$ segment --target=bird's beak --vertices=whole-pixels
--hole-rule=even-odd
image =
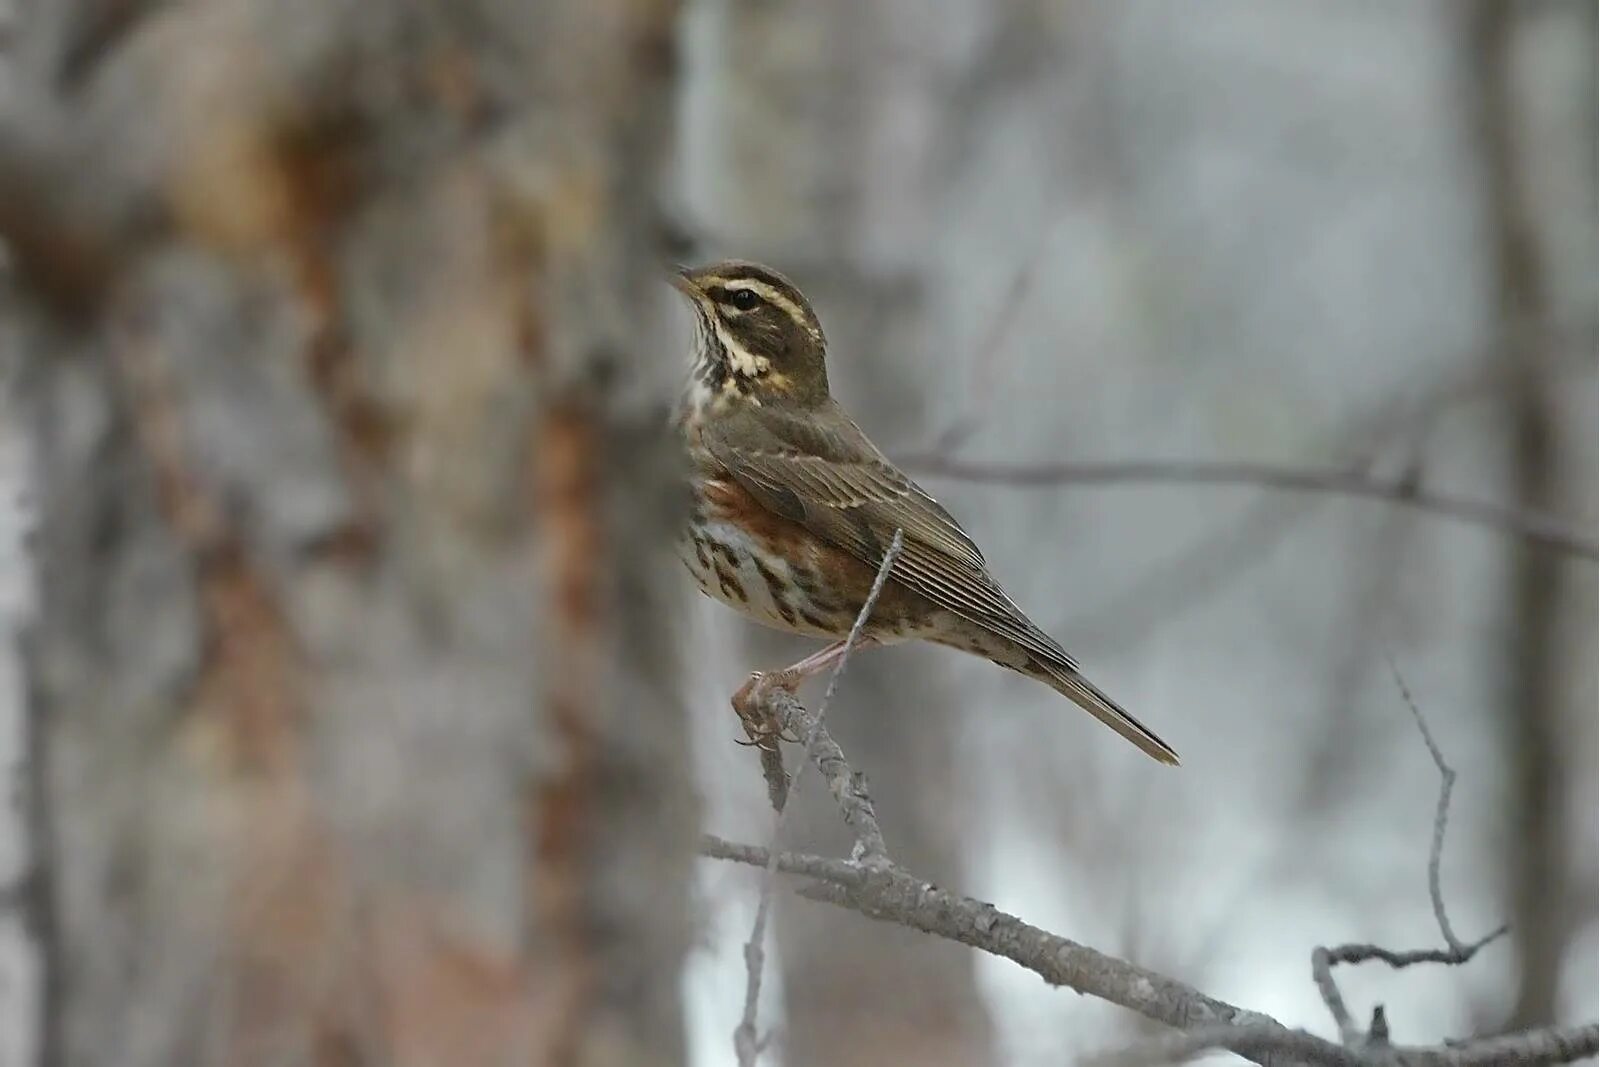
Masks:
[[[701,295],[701,291],[692,278],[692,269],[678,265],[672,271],[668,279],[671,284],[681,292],[692,299]]]

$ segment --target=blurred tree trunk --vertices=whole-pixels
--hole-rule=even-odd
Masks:
[[[927,428],[917,402],[928,362],[917,348],[922,264],[903,257],[925,246],[933,183],[929,161],[940,136],[937,79],[950,75],[960,43],[943,40],[923,5],[892,3],[868,10],[848,0],[808,5],[750,5],[709,0],[691,8],[695,79],[689,90],[682,173],[686,205],[711,254],[766,259],[791,275],[818,307],[830,341],[832,387],[880,441],[902,440]],[[791,1065],[909,1063],[968,1067],[994,1061],[994,1034],[969,952],[881,924],[857,923],[804,902],[785,900],[778,911],[777,934],[784,975],[783,1056]],[[896,861],[936,879],[961,880],[964,852],[955,725],[962,713],[934,671],[905,672],[907,652],[869,654],[854,660],[829,716],[854,765],[869,776]],[[795,829],[797,839],[846,843],[837,828],[837,812],[810,789]],[[802,654],[806,647],[790,639],[762,636],[749,645],[747,667],[775,667]],[[723,233],[745,234],[750,246],[722,247]]]
[[[1562,560],[1536,546],[1519,542],[1514,550],[1507,600],[1507,646],[1503,659],[1493,661],[1506,680],[1502,724],[1515,806],[1506,865],[1511,924],[1520,951],[1515,1000],[1506,1028],[1536,1027],[1557,1022],[1559,983],[1571,909],[1567,902],[1573,883],[1567,859],[1571,830],[1566,808],[1570,791],[1563,689]],[[1534,150],[1516,69],[1519,21],[1530,10],[1495,0],[1478,0],[1465,12],[1472,129],[1483,164],[1484,233],[1487,241],[1494,358],[1512,363],[1505,396],[1510,434],[1510,497],[1533,513],[1561,513],[1565,462],[1559,414],[1549,373],[1553,362],[1542,349],[1545,324],[1551,320],[1543,275],[1544,266],[1523,157]]]
[[[659,304],[651,214],[671,71],[672,3],[295,3],[192,6],[60,2],[27,7],[16,35],[30,83],[0,120],[0,227],[19,270],[4,347],[22,365],[41,495],[38,546],[41,609],[28,651],[39,850],[31,900],[48,961],[42,1063],[675,1064],[684,1059],[678,980],[687,938],[687,887],[696,825],[670,648],[663,639],[676,494],[660,427],[676,368],[650,358]]]

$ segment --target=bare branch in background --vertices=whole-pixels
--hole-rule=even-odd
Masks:
[[[1597,557],[1597,543],[1588,531],[1553,515],[1426,489],[1408,478],[1384,478],[1358,470],[1304,468],[1270,463],[1216,461],[1000,462],[962,459],[939,454],[928,453],[898,457],[903,467],[931,476],[973,482],[1021,487],[1068,485],[1223,485],[1337,495],[1383,501],[1518,537],[1556,552],[1594,561]]]
[[[975,351],[966,392],[967,402],[963,410],[934,440],[933,451],[937,454],[953,454],[980,429],[989,411],[997,384],[1005,365],[1002,357],[1007,353],[1007,341],[1020,309],[1033,288],[1038,268],[1048,247],[1051,228],[1047,227],[1039,236],[1031,253],[1016,272]]]
[[[1417,726],[1442,781],[1437,804],[1428,864],[1428,882],[1431,901],[1441,933],[1450,952],[1461,958],[1449,962],[1465,962],[1479,947],[1505,932],[1504,926],[1469,946],[1461,942],[1449,922],[1442,895],[1440,867],[1451,798],[1456,776],[1455,770],[1447,764],[1426,720],[1391,656],[1388,661],[1392,677]]]
[[[1463,943],[1453,931],[1444,904],[1439,871],[1456,771],[1447,764],[1422,713],[1392,658],[1387,661],[1394,681],[1419,730],[1424,743],[1440,775],[1441,783],[1427,865],[1429,891],[1435,918],[1447,947],[1440,949],[1396,951],[1373,944],[1346,944],[1330,948],[1321,946],[1312,953],[1313,977],[1346,1045],[1359,1046],[1387,1037],[1375,1033],[1382,1019],[1381,1008],[1374,1014],[1374,1026],[1365,1034],[1356,1025],[1331,974],[1334,966],[1379,961],[1397,970],[1423,963],[1461,965],[1470,961],[1480,949],[1506,933],[1510,927],[1503,925],[1472,943]]]
[[[1365,1036],[1354,1024],[1330,971],[1334,965],[1379,961],[1397,969],[1424,963],[1459,965],[1469,962],[1481,948],[1507,932],[1505,924],[1469,945],[1460,940],[1452,928],[1444,905],[1440,875],[1441,859],[1456,772],[1445,761],[1426,720],[1392,658],[1388,659],[1389,670],[1402,698],[1410,712],[1441,779],[1427,867],[1430,899],[1446,948],[1397,951],[1370,944],[1348,944],[1332,948],[1320,947],[1313,953],[1313,976],[1346,1044],[1359,1044],[1387,1036],[1381,1007],[1375,1010],[1373,1025]],[[1376,1033],[1380,1025],[1384,1026],[1385,1034]]]
[[[763,944],[776,882],[778,849],[799,784],[798,780],[787,789],[786,799],[775,815],[770,848],[752,932],[744,953],[747,970],[746,990],[742,1018],[734,1033],[734,1046],[741,1067],[752,1067],[765,1043],[757,1034],[756,1017],[765,959]],[[839,680],[884,587],[893,564],[904,546],[903,532],[897,529],[880,565],[871,588],[847,636],[843,652],[833,670],[816,715],[808,724],[804,737],[804,751],[808,756],[817,753],[817,746],[824,733],[824,720]],[[883,840],[870,804],[845,805],[848,821],[854,812],[858,834],[870,834],[857,838],[862,859],[887,863]],[[830,769],[836,768],[847,783],[851,777],[841,752],[829,737],[829,764],[819,763],[819,768],[833,785]],[[786,706],[792,718],[804,719],[806,714],[791,694]],[[776,688],[757,687],[757,699],[777,692]],[[856,790],[835,786],[835,795],[843,802],[845,794]],[[863,812],[871,817],[862,821]]]
[[[1201,603],[1271,555],[1273,549],[1312,518],[1316,507],[1338,499],[1330,494],[1264,494],[1181,552],[1147,569],[1114,598],[1076,608],[1071,616],[1056,623],[1062,629],[1090,628],[1107,648],[1128,642],[1160,621],[1168,621]],[[1415,479],[1415,463],[1426,434],[1445,416],[1460,413],[1475,404],[1495,402],[1512,377],[1503,362],[1493,359],[1497,346],[1474,354],[1467,369],[1440,375],[1432,371],[1405,386],[1373,410],[1317,436],[1320,448],[1329,449],[1333,464],[1347,472],[1370,472],[1387,447],[1404,447],[1402,469]],[[1591,367],[1575,354],[1592,350],[1593,321],[1522,324],[1519,335],[1543,337],[1548,345],[1547,372],[1553,377]]]

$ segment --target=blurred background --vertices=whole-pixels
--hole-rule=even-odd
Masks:
[[[655,425],[687,357],[691,323],[658,279],[663,262],[742,256],[782,269],[811,297],[828,334],[835,397],[967,527],[1016,601],[1185,759],[1160,769],[1044,688],[950,651],[896,647],[854,659],[828,721],[872,789],[894,857],[918,875],[1297,1027],[1334,1034],[1308,973],[1312,948],[1351,941],[1414,949],[1439,943],[1425,875],[1439,779],[1389,667],[1403,676],[1458,778],[1441,875],[1452,921],[1465,940],[1509,921],[1512,931],[1463,968],[1341,973],[1357,1017],[1384,1003],[1396,1042],[1419,1043],[1592,1018],[1596,1002],[1596,7],[1580,0],[1171,4],[1149,0],[693,0],[670,4],[161,4],[0,2],[0,233],[11,263],[0,340],[12,388],[0,460],[8,644],[0,750],[16,782],[0,845],[19,902],[0,934],[0,1062],[513,1062],[732,1064],[757,875],[689,856],[695,831],[764,842],[772,814],[727,700],[748,673],[810,652],[691,593],[671,558],[672,494]],[[765,1001],[774,1064],[1058,1065],[1147,1035],[1136,1018],[972,951],[780,893]],[[816,781],[792,829],[796,848],[846,855],[850,842]]]

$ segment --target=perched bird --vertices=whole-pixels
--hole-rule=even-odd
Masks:
[[[811,306],[795,285],[774,270],[750,262],[727,261],[677,272],[672,281],[692,304],[697,326],[692,367],[676,420],[688,452],[693,502],[680,553],[701,590],[767,626],[833,641],[828,647],[778,673],[751,677],[791,688],[836,662],[897,529],[904,544],[856,647],[921,639],[972,653],[1040,681],[1069,698],[1156,760],[1176,765],[1176,752],[1080,674],[1078,663],[1026,617],[989,574],[979,549],[947,511],[881,453],[829,394],[824,333]]]

